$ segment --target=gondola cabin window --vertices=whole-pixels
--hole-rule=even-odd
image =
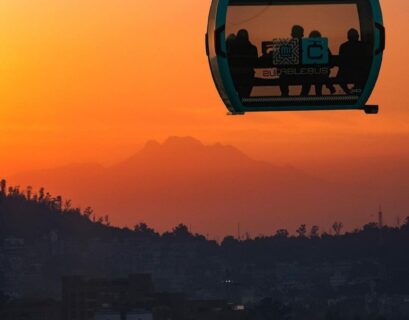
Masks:
[[[376,45],[382,46],[382,34],[376,31],[373,9],[369,0],[345,1],[341,2],[329,1],[249,1],[232,0],[227,2],[223,25],[223,35],[221,40],[215,34],[216,51],[223,52],[222,61],[211,64],[214,77],[219,90],[230,91],[221,93],[233,109],[237,107],[244,111],[255,111],[272,110],[276,108],[322,109],[340,106],[355,108],[361,107],[367,100],[375,82],[380,66],[380,58],[375,59]]]

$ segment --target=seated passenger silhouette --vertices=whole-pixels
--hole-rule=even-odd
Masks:
[[[226,39],[226,46],[228,61],[229,67],[231,71],[232,72],[234,65],[234,60],[232,51],[236,39],[236,35],[234,34],[230,34]]]
[[[231,55],[231,51],[232,47],[233,46],[236,39],[236,35],[234,34],[230,34],[226,39],[226,43],[227,53],[229,57]]]
[[[228,41],[227,44],[229,64],[233,81],[236,89],[241,98],[249,97],[251,93],[254,83],[255,69],[258,59],[258,52],[257,47],[250,42],[248,30],[242,29],[237,34],[235,38],[231,37]]]
[[[324,66],[325,65],[312,65],[316,68],[322,70],[321,66],[322,67],[328,67],[328,71],[324,73],[318,74],[319,75],[303,76],[310,82],[302,84],[302,91],[301,96],[308,96],[311,89],[312,84],[314,84],[316,96],[322,96],[322,88],[324,84],[330,90],[331,94],[335,93],[335,89],[331,82],[329,78],[330,72],[330,68],[332,68],[333,64],[332,62],[333,60],[331,51],[328,49],[329,64]],[[315,30],[310,33],[309,38],[322,38],[321,32]]]
[[[358,91],[362,90],[369,74],[372,58],[369,48],[365,43],[359,40],[360,39],[359,32],[353,28],[348,31],[348,41],[341,45],[339,51],[339,70],[337,75],[337,79],[341,87],[346,94],[351,94],[354,92],[348,87],[349,83],[354,85],[353,90]]]
[[[281,72],[280,81],[280,86],[281,94],[284,98],[289,96],[289,85],[292,79],[293,80],[298,76],[289,75]],[[303,27],[298,25],[294,25],[292,28],[291,37],[294,39],[299,39],[299,58],[300,64],[298,68],[297,67],[297,72],[298,70],[301,65],[302,57],[301,43],[303,36],[304,38],[304,29]]]

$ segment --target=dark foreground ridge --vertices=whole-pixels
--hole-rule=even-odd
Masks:
[[[133,279],[147,279],[141,275],[151,275],[152,285],[145,296],[139,291],[138,303],[131,306],[155,313],[142,319],[216,319],[408,319],[409,313],[409,217],[402,226],[394,228],[371,223],[354,232],[342,233],[342,223],[334,223],[333,234],[320,234],[318,226],[309,228],[301,224],[296,236],[290,236],[286,230],[279,230],[274,235],[242,240],[228,236],[220,243],[206,239],[203,235],[191,234],[185,225],[176,226],[172,231],[159,234],[142,222],[133,229],[110,227],[109,217],[96,218],[91,208],[83,210],[71,207],[70,202],[51,195],[42,190],[34,194],[30,187],[23,191],[13,187],[8,188],[2,180],[0,192],[0,312],[0,319],[17,319],[11,316],[15,310],[45,310],[66,307],[68,296],[62,293],[73,287],[91,286],[95,301],[88,317],[81,318],[63,313],[63,319],[97,319],[98,308],[111,308],[109,312],[119,312],[121,319],[127,319],[125,308],[129,314],[140,312],[123,303],[97,299],[100,290],[112,292],[121,286],[132,288]],[[182,304],[194,314],[189,317],[187,311],[162,318],[154,307],[163,299],[163,291],[183,294]],[[23,319],[50,319],[31,314]],[[221,312],[205,317],[204,313],[217,310]],[[129,295],[135,295],[136,290],[130,289]]]

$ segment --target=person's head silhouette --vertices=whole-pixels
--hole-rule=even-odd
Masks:
[[[304,37],[304,28],[302,26],[298,25],[294,25],[292,28],[292,31],[291,36],[294,38],[300,39]]]
[[[322,36],[320,32],[316,30],[312,31],[309,35],[310,38],[321,38]]]
[[[229,42],[231,42],[235,40],[236,39],[236,35],[235,34],[231,34],[227,37],[226,41]]]
[[[249,40],[249,34],[247,30],[243,29],[242,29],[238,31],[236,39],[243,42],[248,42]]]
[[[359,34],[359,33],[356,29],[352,28],[348,31],[348,40],[354,42],[358,41],[360,37]]]
[[[226,42],[226,44],[228,52],[232,51],[230,50],[234,47],[235,39],[236,41],[236,36],[235,34],[231,34],[227,37]]]

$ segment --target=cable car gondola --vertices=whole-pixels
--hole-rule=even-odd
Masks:
[[[211,70],[215,84],[230,114],[243,114],[247,112],[262,111],[344,110],[357,109],[370,113],[378,113],[378,106],[366,104],[373,90],[380,71],[385,42],[385,32],[379,0],[213,0],[210,10],[206,40],[206,48]]]

